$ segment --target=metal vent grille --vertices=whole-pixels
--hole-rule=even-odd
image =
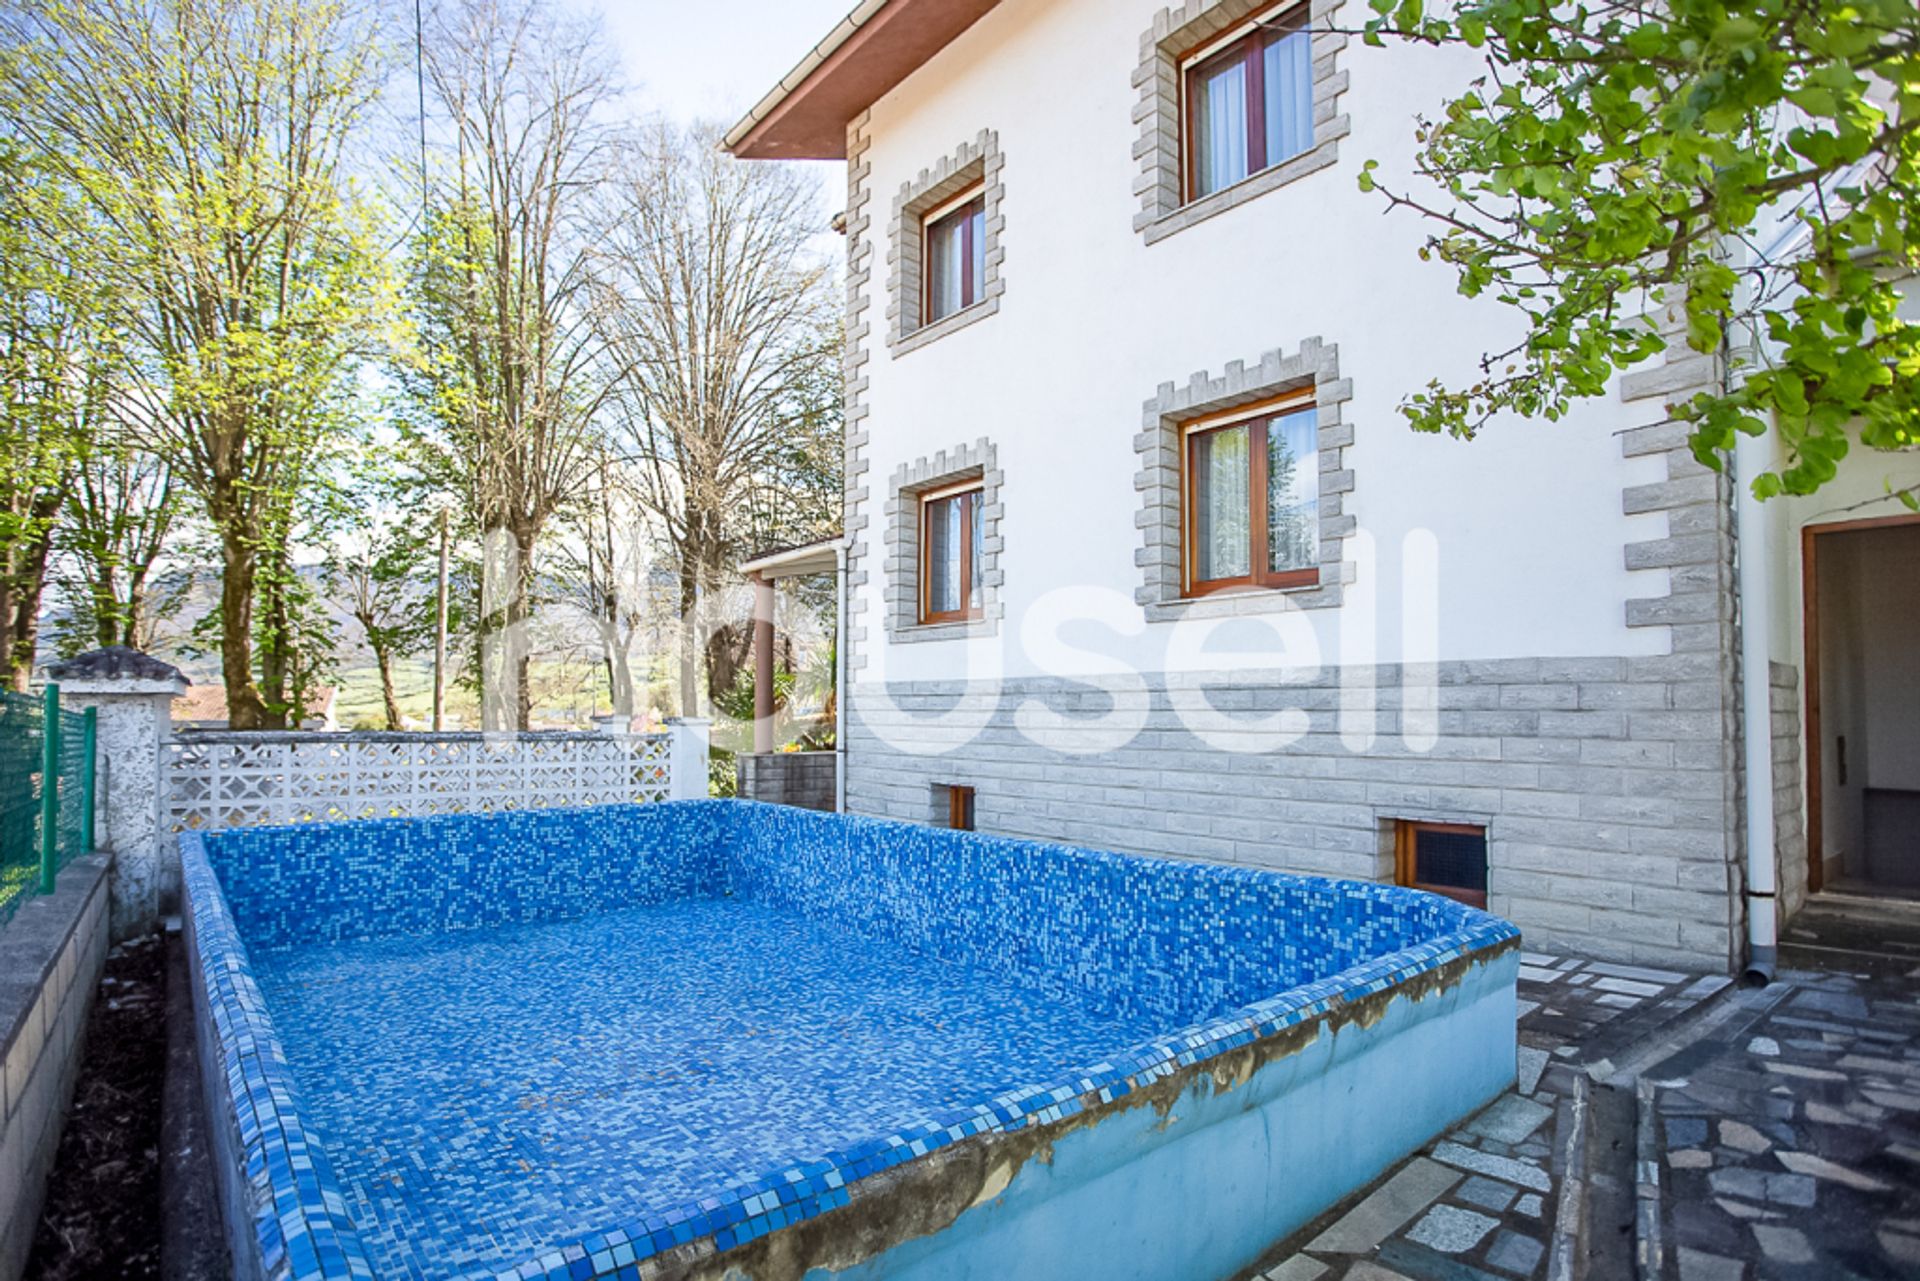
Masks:
[[[1422,828],[1415,832],[1415,881],[1423,885],[1484,893],[1487,887],[1487,844],[1484,832],[1462,832]]]

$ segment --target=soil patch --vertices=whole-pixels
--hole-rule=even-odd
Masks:
[[[166,1065],[166,962],[162,936],[156,933],[111,948],[86,1031],[84,1054],[74,1099],[67,1115],[26,1275],[44,1281],[67,1281],[111,1276],[130,1279],[159,1277],[161,1236],[160,1147],[163,1087]]]

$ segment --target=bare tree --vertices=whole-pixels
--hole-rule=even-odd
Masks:
[[[702,594],[714,590],[745,543],[774,529],[754,529],[749,513],[785,511],[767,492],[793,475],[793,447],[817,406],[821,370],[837,371],[837,338],[828,268],[810,242],[824,231],[816,183],[793,167],[738,163],[719,149],[717,130],[657,124],[628,140],[604,209],[595,276],[595,315],[619,374],[612,409],[632,461],[638,499],[657,522],[678,566],[680,616],[695,619]],[[698,704],[700,638],[689,627],[681,648],[680,703],[690,713]],[[829,430],[838,437],[837,402]]]
[[[487,624],[505,640],[504,664],[515,690],[512,707],[488,712],[526,729],[532,712],[525,633],[533,611],[540,536],[561,507],[587,487],[595,464],[592,426],[601,398],[597,335],[585,318],[586,207],[610,159],[600,115],[615,93],[611,64],[597,26],[573,19],[546,0],[453,0],[436,14],[427,32],[425,58],[433,104],[446,116],[450,139],[429,195],[429,218],[415,276],[421,331],[421,360],[407,379],[425,413],[425,455],[444,487],[465,496],[484,543],[510,563],[489,576],[504,598]]]
[[[631,717],[638,708],[631,658],[636,640],[652,619],[670,614],[670,607],[659,608],[652,588],[649,525],[645,512],[638,510],[625,474],[603,450],[595,472],[593,492],[569,511],[567,537],[559,543],[555,579],[567,591],[568,601],[593,628],[594,650],[606,678],[612,713],[618,717]]]
[[[347,177],[347,141],[376,89],[372,24],[341,0],[17,0],[0,31],[9,65],[0,89],[9,125],[42,154],[55,159],[84,198],[98,232],[91,249],[114,288],[116,319],[160,373],[133,383],[178,481],[199,499],[219,541],[222,561],[220,651],[231,725],[249,729],[284,725],[287,707],[264,699],[253,667],[261,568],[283,562],[291,515],[322,440],[334,427],[339,385],[364,342],[380,288],[379,263]]]

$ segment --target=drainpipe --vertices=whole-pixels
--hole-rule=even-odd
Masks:
[[[773,580],[763,573],[754,573],[751,578],[753,597],[752,645],[754,667],[754,717],[752,737],[753,754],[765,757],[774,751],[775,690],[774,685],[774,634],[775,592]]]
[[[1743,732],[1742,750],[1745,775],[1746,891],[1749,955],[1742,982],[1755,987],[1766,986],[1774,976],[1778,932],[1770,663],[1771,598],[1769,522],[1751,491],[1751,479],[1765,469],[1768,438],[1737,434],[1734,463]]]
[[[847,686],[847,541],[844,535],[835,548],[836,573],[836,684],[835,763],[835,813],[846,813],[846,727],[850,708],[850,692]]]

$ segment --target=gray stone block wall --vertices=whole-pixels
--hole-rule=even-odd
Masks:
[[[824,811],[836,809],[836,753],[827,751],[743,754],[738,757],[739,794],[743,799]]]
[[[1809,865],[1802,784],[1800,700],[1797,668],[1778,662],[1771,664],[1772,755],[1775,840],[1779,897],[1778,911],[1782,923],[1792,917],[1806,902]]]
[[[1208,702],[1230,716],[1259,717],[1296,707],[1309,715],[1307,735],[1277,752],[1240,753],[1203,743],[1180,720],[1163,678],[1148,677],[1144,727],[1127,747],[1090,756],[1043,747],[1016,728],[1018,708],[1029,700],[1064,716],[1099,714],[1114,706],[1108,694],[1058,678],[1010,681],[994,695],[977,689],[972,698],[986,708],[978,735],[914,723],[954,708],[965,687],[958,681],[854,685],[847,728],[849,811],[925,822],[933,787],[955,783],[975,786],[980,830],[1136,852],[1374,880],[1391,878],[1394,819],[1483,823],[1489,836],[1490,908],[1520,924],[1532,945],[1633,962],[1725,970],[1738,949],[1728,906],[1732,875],[1718,656],[1681,654],[1646,658],[1519,659],[1439,665],[1437,742],[1426,752],[1400,744],[1400,671],[1387,665],[1373,671],[1379,702],[1371,748],[1352,751],[1342,739],[1336,675],[1302,685],[1223,674],[1208,678]],[[952,751],[921,754],[943,738]]]

